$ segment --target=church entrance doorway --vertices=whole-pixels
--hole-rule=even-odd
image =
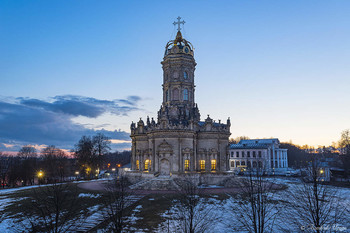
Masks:
[[[165,159],[162,159],[160,162],[160,175],[166,175],[166,176],[170,175],[170,164],[169,160]]]

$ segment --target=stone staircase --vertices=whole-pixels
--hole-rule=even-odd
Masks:
[[[148,190],[178,190],[180,189],[179,185],[175,182],[173,178],[169,176],[160,176],[150,179],[146,179],[139,182],[128,187],[131,189]]]

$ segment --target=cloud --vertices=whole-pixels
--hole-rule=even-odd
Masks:
[[[56,96],[52,98],[54,100],[51,102],[35,99],[19,97],[21,98],[17,98],[20,104],[26,106],[36,108],[40,108],[49,111],[60,113],[62,113],[73,116],[83,116],[92,118],[96,118],[106,112],[110,112],[116,115],[127,115],[129,111],[137,110],[136,103],[142,99],[137,96],[130,96],[125,99],[120,99],[112,101],[108,100],[101,100],[89,97],[78,96],[72,95],[66,95],[62,96]]]
[[[51,101],[46,101],[30,98],[0,99],[0,150],[8,149],[15,150],[26,144],[39,145],[55,145],[64,149],[71,149],[78,141],[82,135],[94,135],[97,133],[102,133],[114,140],[120,140],[124,143],[112,144],[114,150],[120,147],[127,147],[131,145],[128,141],[130,140],[129,133],[122,131],[95,130],[87,128],[80,124],[73,122],[72,118],[79,116],[83,116],[91,118],[95,118],[105,113],[109,112],[116,115],[127,115],[130,111],[138,110],[137,104],[142,98],[135,96],[131,96],[124,100],[101,100],[89,97],[67,95],[53,97]],[[7,145],[14,145],[10,147]]]

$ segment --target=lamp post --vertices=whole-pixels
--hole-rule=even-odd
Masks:
[[[39,185],[40,185],[44,176],[44,172],[41,170],[37,173],[38,181]]]

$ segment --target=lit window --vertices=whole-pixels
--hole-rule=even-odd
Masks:
[[[187,159],[186,158],[184,166],[186,172],[187,171],[189,170],[189,160]]]
[[[214,159],[215,160],[211,160],[211,170],[216,170],[216,160]]]
[[[184,73],[184,79],[188,79],[188,74],[185,70]]]
[[[186,102],[189,98],[188,97],[188,89],[184,89],[183,94],[183,98]]]
[[[136,170],[137,170],[141,169],[139,167],[139,160],[136,160]]]
[[[151,160],[147,160],[149,159],[145,160],[145,170],[149,170],[151,164]]]
[[[205,170],[205,160],[200,160],[200,168],[201,170]]]

